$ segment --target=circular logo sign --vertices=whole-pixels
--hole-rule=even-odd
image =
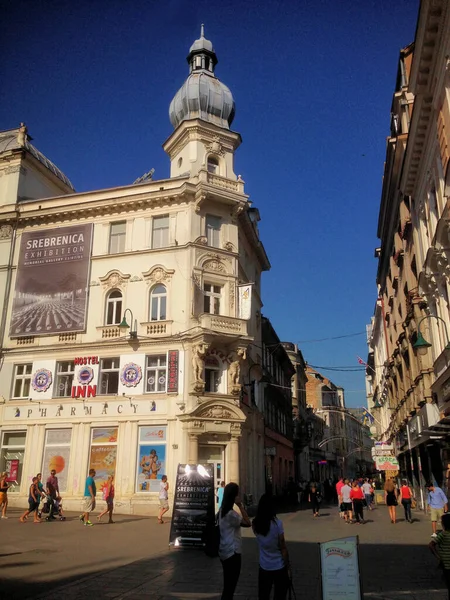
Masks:
[[[51,386],[52,382],[52,375],[51,371],[42,368],[36,371],[32,378],[31,384],[34,390],[38,392],[44,392]]]
[[[94,377],[94,371],[92,367],[88,366],[87,366],[80,369],[77,376],[79,383],[82,384],[86,385],[90,383]]]
[[[142,370],[140,366],[134,363],[128,363],[122,369],[120,378],[123,385],[127,387],[134,387],[138,385],[142,378]]]

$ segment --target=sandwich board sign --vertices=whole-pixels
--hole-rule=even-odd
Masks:
[[[322,600],[362,600],[363,597],[360,579],[359,562],[359,541],[357,536],[333,540],[319,544],[320,548],[321,580]]]

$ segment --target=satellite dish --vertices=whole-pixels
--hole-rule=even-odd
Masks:
[[[136,179],[133,183],[133,185],[136,184],[142,183],[147,181],[151,181],[152,179],[153,173],[154,175],[155,170],[153,167],[149,172],[145,173],[140,177]]]

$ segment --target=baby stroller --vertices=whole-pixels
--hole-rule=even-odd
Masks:
[[[47,521],[58,518],[62,521],[66,519],[63,513],[62,505],[62,501],[61,496],[53,500],[53,509],[51,518],[50,516],[50,511],[52,500],[48,496],[42,508],[42,512],[38,515],[40,518],[42,513],[48,515],[46,518]]]

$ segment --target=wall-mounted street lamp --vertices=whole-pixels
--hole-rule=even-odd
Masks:
[[[132,339],[137,339],[137,320],[138,319],[134,320],[132,311],[129,309],[125,309],[122,320],[118,327],[122,329],[130,329],[129,334],[129,338]],[[127,323],[126,316],[127,311],[128,312],[130,313],[130,318],[131,326]],[[134,329],[133,326],[133,322],[134,324]]]
[[[440,317],[433,315],[427,315],[420,320],[418,324],[417,341],[413,344],[413,348],[416,349],[419,355],[424,356],[432,345],[432,344],[426,341],[422,334],[420,329],[423,321],[429,319],[433,318],[443,323],[446,336],[447,340],[447,345],[445,346],[445,350],[450,350],[450,339],[448,333],[447,326],[444,320]]]

